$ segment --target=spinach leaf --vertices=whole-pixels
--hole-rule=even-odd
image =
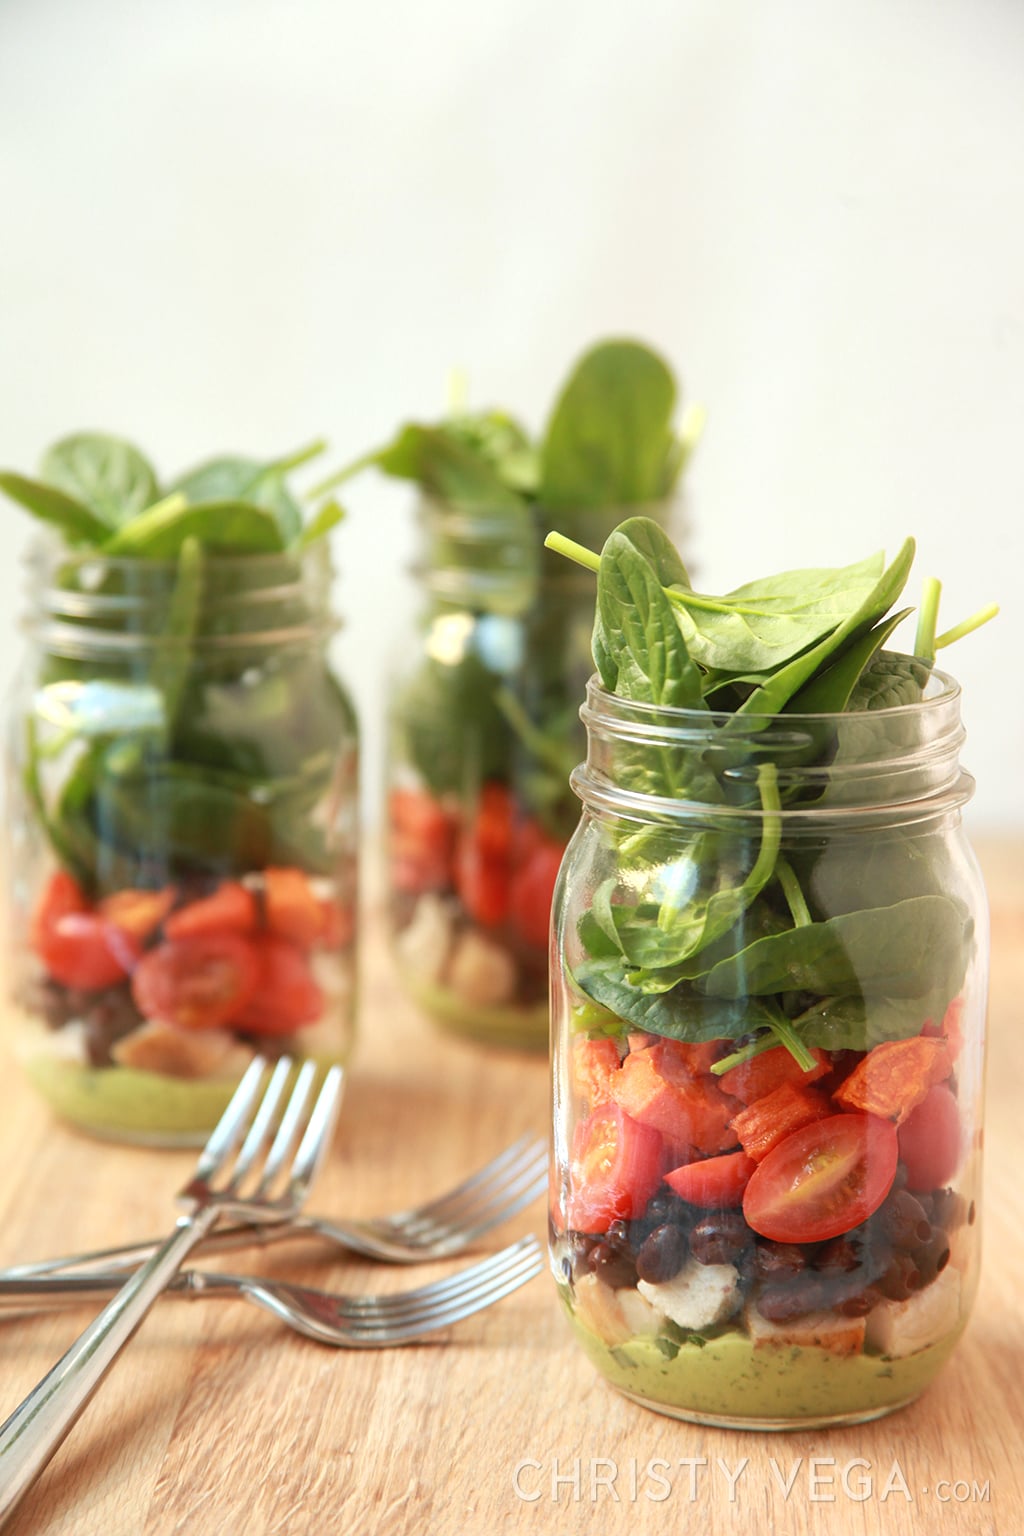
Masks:
[[[672,372],[661,358],[636,342],[625,340],[604,342],[587,352],[577,364],[557,400],[542,443],[539,498],[544,507],[553,510],[635,505],[659,500],[671,489],[682,460],[673,457],[676,441],[671,425],[676,403],[676,388]]]
[[[850,1050],[865,1051],[884,1041],[906,1039],[918,1034],[927,1020],[939,1021],[955,992],[939,987],[919,998],[850,995],[823,999],[791,1022],[805,1045],[829,1050]]]
[[[945,895],[925,895],[884,907],[862,909],[793,929],[779,936],[762,938],[729,959],[718,962],[701,984],[709,996],[736,999],[805,990],[820,996],[859,995],[920,998],[936,985],[936,976],[962,974],[969,931],[968,921],[960,904]]]
[[[686,586],[671,586],[667,595],[679,611],[679,621],[691,653],[704,668],[735,674],[769,674],[838,629],[855,615],[877,587],[883,563],[879,555],[844,568],[788,571],[747,584],[719,598],[694,593]]]
[[[297,544],[302,536],[302,515],[298,504],[286,486],[286,474],[323,452],[325,446],[320,440],[305,448],[272,461],[262,461],[242,456],[221,456],[208,460],[183,474],[169,486],[169,491],[182,493],[190,504],[233,502],[246,502],[272,512],[277,519],[284,545]]]
[[[246,502],[228,500],[188,505],[181,493],[176,493],[121,527],[104,545],[104,553],[110,556],[155,559],[176,559],[187,539],[196,539],[208,549],[233,554],[282,552],[284,543],[278,521],[272,513]]]
[[[861,707],[854,699],[862,684],[865,672],[871,670],[881,648],[897,626],[913,610],[903,609],[888,617],[846,646],[832,664],[818,673],[794,695],[787,705],[787,711],[795,713],[834,713]]]
[[[625,698],[668,707],[703,708],[700,676],[688,652],[670,603],[650,562],[624,533],[615,531],[604,544],[598,575],[597,602],[601,621],[602,644],[616,675],[616,692]]]
[[[709,998],[683,988],[664,994],[646,994],[627,980],[620,957],[589,959],[575,969],[574,980],[583,993],[627,1023],[660,1035],[692,1042],[739,1037],[759,1028],[768,1026],[775,1013],[771,1005],[757,998],[738,1000]]]
[[[781,836],[780,805],[774,765],[766,764],[759,769],[758,778],[763,814],[761,841],[756,859],[744,879],[731,882],[727,865],[721,856],[708,861],[719,881],[712,893],[697,892],[680,903],[671,892],[635,905],[615,904],[611,898],[618,882],[613,878],[599,885],[592,900],[593,918],[607,939],[615,945],[636,974],[635,983],[642,991],[661,991],[680,979],[679,969],[733,929],[773,874]],[[699,860],[692,855],[656,869],[649,889],[653,895],[675,878],[685,890],[699,880]],[[647,974],[671,969],[674,982]]]
[[[345,509],[337,500],[330,498],[321,505],[316,513],[305,525],[291,542],[291,546],[300,551],[305,549],[328,534],[332,528],[339,524],[345,517]]]
[[[857,609],[819,643],[778,670],[749,696],[737,713],[742,714],[775,714],[784,709],[799,690],[829,658],[834,656],[845,644],[876,624],[898,598],[906,583],[914,557],[914,540],[907,539],[892,563],[883,573]]]
[[[13,500],[38,519],[56,527],[70,546],[100,546],[110,537],[111,525],[97,515],[84,504],[51,486],[10,471],[2,471],[0,475],[0,488]]]
[[[883,651],[875,655],[858,680],[850,695],[849,704],[850,711],[873,711],[909,705],[920,701],[931,674],[931,668],[928,663],[911,656]]]
[[[155,471],[143,454],[131,443],[107,434],[84,432],[67,436],[48,449],[41,464],[40,475],[45,482],[85,505],[111,527],[121,526],[156,502],[160,494]]]

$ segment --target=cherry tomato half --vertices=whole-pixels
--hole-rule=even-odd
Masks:
[[[567,1219],[572,1230],[587,1233],[605,1232],[613,1220],[639,1218],[660,1183],[664,1157],[661,1136],[650,1127],[636,1123],[615,1103],[605,1103],[577,1125],[573,1139]]]
[[[90,906],[80,887],[66,871],[57,871],[49,880],[33,915],[31,926],[31,943],[50,977],[65,987],[90,991],[100,990],[120,982],[132,969],[138,959],[139,949],[135,939]]]
[[[239,934],[223,933],[166,941],[142,956],[132,976],[132,995],[142,1015],[190,1030],[215,1029],[233,1021],[251,998],[260,980],[260,956],[253,944]]]
[[[936,1084],[898,1129],[899,1155],[906,1166],[908,1188],[915,1191],[931,1191],[945,1186],[953,1177],[959,1167],[962,1133],[958,1104],[952,1091],[944,1084]]]
[[[665,1181],[675,1193],[688,1203],[705,1209],[734,1208],[741,1205],[746,1187],[758,1164],[744,1152],[737,1151],[686,1164],[666,1174]]]
[[[896,1172],[898,1147],[896,1127],[890,1122],[870,1114],[848,1113],[812,1122],[789,1135],[768,1153],[751,1176],[743,1198],[743,1212],[748,1225],[757,1233],[775,1241],[797,1243],[821,1241],[842,1234],[864,1221],[882,1203],[892,1184]]]
[[[239,1032],[270,1036],[290,1033],[319,1019],[324,1007],[324,998],[302,950],[286,940],[270,936],[263,939],[259,946],[257,985],[244,1006],[232,1019],[233,1028]]]

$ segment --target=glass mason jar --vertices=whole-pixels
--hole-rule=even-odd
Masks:
[[[12,708],[8,741],[8,880],[17,1052],[32,1082],[64,1118],[103,1136],[164,1145],[199,1143],[212,1128],[254,1053],[344,1061],[352,1039],[355,977],[357,736],[353,709],[328,660],[331,565],[322,543],[300,554],[207,556],[191,541],[175,563],[79,555],[47,541],[29,555],[27,625],[31,649]]]
[[[422,546],[415,572],[426,594],[416,641],[391,690],[387,802],[388,902],[394,949],[404,986],[425,1012],[445,1030],[499,1045],[546,1050],[549,1036],[548,934],[551,897],[563,852],[579,814],[568,777],[584,746],[577,705],[592,669],[593,576],[542,548],[550,515],[524,507],[516,518],[488,508],[476,512],[425,498],[420,507]],[[575,513],[571,532],[598,549],[622,516],[620,509]],[[668,508],[643,509],[664,523]]]
[[[912,1401],[940,1370],[964,1328],[978,1282],[982,1088],[988,940],[985,895],[960,819],[974,782],[960,767],[960,693],[951,677],[919,669],[920,702],[865,713],[747,718],[651,707],[611,696],[593,679],[583,709],[589,752],[572,781],[584,807],[555,892],[552,990],[554,1159],[551,1207],[553,1271],[577,1337],[596,1368],[625,1395],[671,1416],[728,1427],[774,1429],[868,1420]]]

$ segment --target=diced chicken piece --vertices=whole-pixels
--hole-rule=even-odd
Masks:
[[[855,1355],[863,1351],[865,1340],[865,1318],[841,1317],[830,1311],[816,1311],[785,1322],[773,1322],[763,1317],[752,1302],[746,1309],[746,1323],[755,1348],[769,1345],[795,1347],[817,1347],[839,1356]]]
[[[412,920],[398,935],[394,943],[399,964],[416,980],[430,984],[440,981],[447,964],[452,945],[453,925],[451,911],[444,898],[427,893],[418,900]]]
[[[948,1265],[933,1281],[905,1301],[884,1300],[877,1304],[867,1316],[867,1342],[871,1348],[892,1357],[902,1357],[912,1354],[941,1339],[953,1331],[959,1318],[960,1298],[960,1274],[952,1265]]]
[[[637,1288],[641,1295],[683,1329],[699,1331],[725,1320],[737,1312],[742,1299],[739,1283],[739,1272],[732,1264],[704,1265],[692,1257],[680,1272],[670,1281],[659,1283],[640,1281]]]
[[[46,1054],[57,1060],[85,1067],[90,1066],[90,1056],[88,1044],[88,1031],[85,1023],[72,1019],[54,1031],[48,1031],[40,1038],[45,1041]]]
[[[515,993],[517,981],[517,973],[515,961],[509,952],[470,929],[461,935],[456,944],[449,968],[447,980],[452,990],[463,1002],[472,1007],[498,1006],[511,1000]]]
[[[573,1284],[574,1309],[581,1323],[611,1347],[624,1343],[632,1338],[657,1334],[662,1324],[663,1316],[632,1288],[614,1290],[593,1274],[586,1274]]]
[[[112,1046],[111,1053],[116,1062],[125,1067],[186,1079],[234,1076],[244,1071],[252,1059],[252,1052],[235,1040],[229,1032],[220,1030],[186,1031],[155,1021],[148,1021]]]

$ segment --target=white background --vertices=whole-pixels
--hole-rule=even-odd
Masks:
[[[632,332],[658,345],[711,416],[688,486],[694,561],[705,589],[723,589],[785,565],[841,563],[917,534],[918,573],[944,577],[943,627],[991,599],[1004,604],[1001,619],[943,658],[964,682],[976,829],[1023,828],[1020,575],[1024,546],[1024,6],[1017,0],[772,0],[490,0],[0,0],[0,464],[31,470],[48,440],[90,425],[137,438],[165,472],[224,449],[269,456],[324,433],[339,463],[385,438],[402,418],[440,415],[448,367],[466,368],[475,403],[505,403],[538,427],[569,361],[597,335]],[[367,815],[377,812],[384,661],[408,621],[411,520],[407,494],[367,477],[349,492],[350,521],[334,536],[346,630],[339,651],[365,726]],[[0,683],[14,671],[24,516],[5,503],[0,513]]]

